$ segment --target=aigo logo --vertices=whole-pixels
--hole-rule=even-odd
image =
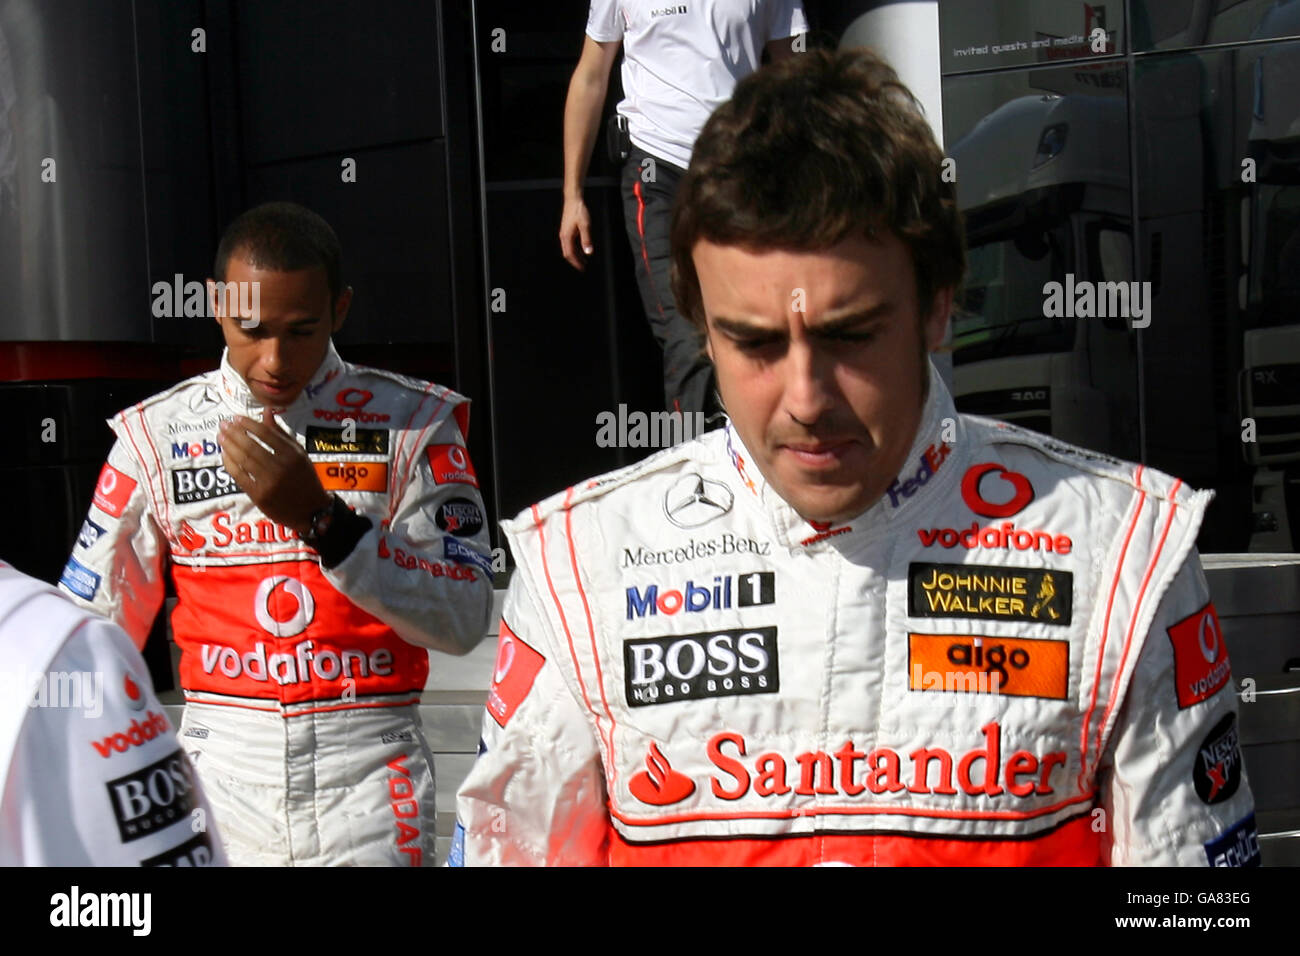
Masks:
[[[302,581],[283,575],[273,575],[263,580],[258,586],[254,601],[254,614],[259,625],[267,632],[278,637],[292,637],[305,631],[314,618],[315,602],[312,593]],[[285,606],[289,598],[295,602],[291,613],[284,613],[289,609]]]
[[[961,492],[964,502],[976,514],[990,518],[1005,518],[1020,513],[1034,498],[1034,491],[1028,479],[1022,474],[1007,469],[998,463],[987,462],[975,465],[968,469],[962,479]],[[1012,486],[1013,492],[1011,499],[1001,503],[989,501],[981,492],[981,483],[988,474],[997,471],[1001,479]]]

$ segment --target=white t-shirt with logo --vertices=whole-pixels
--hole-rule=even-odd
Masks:
[[[800,0],[687,0],[681,3],[664,0],[591,0],[586,34],[598,42],[623,41],[622,80],[625,96],[617,111],[627,119],[631,141],[646,151],[684,168],[688,165],[694,142],[710,114],[731,96],[736,83],[760,67],[763,47],[771,40],[794,36],[808,29]]]

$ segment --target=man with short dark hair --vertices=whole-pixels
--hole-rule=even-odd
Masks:
[[[1237,742],[1234,691],[1220,629],[1193,544],[1208,497],[1165,475],[991,420],[959,414],[926,355],[941,343],[965,257],[953,187],[940,176],[942,156],[909,94],[871,53],[807,54],[749,77],[705,125],[680,190],[673,226],[675,293],[683,312],[704,328],[730,426],[559,494],[504,525],[519,566],[505,603],[479,758],[460,792],[453,860],[471,864],[1258,864],[1253,808]]]
[[[440,386],[341,361],[330,340],[345,320],[353,291],[341,283],[339,240],[322,218],[301,206],[273,202],[248,211],[232,223],[221,242],[209,288],[226,347],[220,366],[124,411],[109,422],[119,438],[102,471],[89,515],[61,581],[64,590],[118,623],[142,646],[164,597],[163,569],[169,565],[179,601],[171,618],[187,705],[181,734],[211,799],[232,864],[374,864],[433,865],[436,810],[432,764],[416,708],[428,674],[428,649],[463,655],[482,639],[491,605],[491,561],[478,483],[466,449],[467,399]]]
[[[795,45],[808,28],[800,0],[698,0],[689,4],[667,4],[652,0],[591,0],[582,52],[571,79],[564,114],[564,200],[559,235],[563,258],[580,271],[593,251],[589,214],[583,198],[583,180],[597,137],[610,73],[621,48],[623,99],[618,106],[618,122],[625,138],[621,180],[625,227],[635,262],[637,281],[646,318],[663,354],[664,408],[677,413],[701,413],[718,418],[712,369],[702,354],[699,332],[676,311],[671,293],[668,230],[675,191],[689,161],[693,143],[712,110],[727,99],[738,81],[760,67],[764,53],[774,61],[795,55]]]

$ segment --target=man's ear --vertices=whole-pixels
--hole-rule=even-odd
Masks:
[[[221,317],[218,308],[218,300],[216,284],[216,280],[210,277],[205,280],[206,289],[208,297],[208,303],[209,311],[219,327],[221,326]]]
[[[945,338],[952,309],[955,289],[949,286],[935,291],[930,312],[924,319],[923,328],[927,353],[939,349]]]
[[[334,314],[331,331],[336,332],[341,328],[345,320],[352,300],[353,290],[351,286],[347,286],[341,291],[334,304]]]

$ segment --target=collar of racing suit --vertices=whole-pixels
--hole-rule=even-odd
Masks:
[[[263,406],[258,402],[245,382],[230,363],[227,348],[223,353],[220,366],[221,397],[224,404],[238,414],[257,419],[261,417]],[[310,407],[322,387],[341,373],[346,365],[338,354],[331,340],[324,358],[311,380],[287,408],[279,410],[284,417],[296,418],[295,412]]]
[[[963,440],[966,431],[947,388],[933,363],[929,363],[929,388],[918,430],[899,474],[875,504],[845,523],[814,524],[803,518],[766,482],[731,423],[726,428],[726,449],[742,483],[741,497],[752,494],[770,519],[779,543],[792,551],[833,547],[842,551],[880,536],[898,533],[942,500],[950,500],[957,492],[965,459],[970,455],[969,442]]]

